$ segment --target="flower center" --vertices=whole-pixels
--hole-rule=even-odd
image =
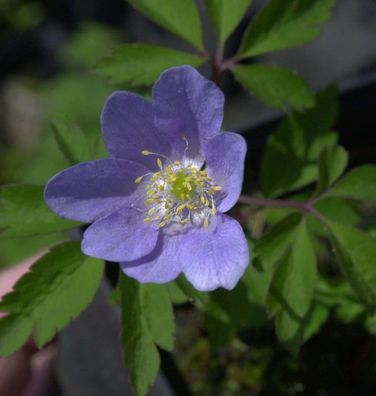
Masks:
[[[157,222],[160,228],[172,223],[183,224],[191,223],[196,226],[201,226],[208,227],[210,222],[210,218],[216,214],[216,210],[215,195],[223,188],[214,183],[205,170],[202,170],[192,164],[184,165],[179,161],[173,162],[166,157],[144,150],[142,155],[156,155],[166,159],[170,164],[163,166],[161,158],[157,158],[156,162],[159,169],[157,172],[152,173],[150,178],[146,185],[146,192],[147,198],[144,202],[146,216],[143,222]],[[145,175],[137,178],[134,183],[140,183]]]

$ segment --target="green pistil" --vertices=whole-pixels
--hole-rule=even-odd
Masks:
[[[196,187],[194,183],[185,175],[184,171],[180,170],[176,175],[176,179],[171,185],[171,191],[174,196],[180,200],[188,200],[193,198],[195,193]]]

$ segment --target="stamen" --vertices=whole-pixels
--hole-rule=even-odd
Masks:
[[[144,205],[149,208],[142,210],[145,214],[144,223],[157,222],[158,227],[162,228],[173,223],[182,225],[190,223],[195,226],[209,227],[211,217],[217,214],[215,194],[223,188],[215,184],[212,179],[208,176],[206,170],[201,170],[192,162],[183,165],[180,161],[172,161],[168,158],[162,155],[144,149],[141,153],[144,155],[157,155],[156,162],[158,168],[157,172],[149,172],[151,175],[145,187],[147,199],[144,201]],[[140,184],[145,175],[135,178],[135,184]],[[186,142],[185,154],[189,147],[188,141],[183,134],[182,139]],[[168,161],[167,165],[163,165],[162,158]]]

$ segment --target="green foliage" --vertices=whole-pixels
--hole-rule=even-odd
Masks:
[[[120,286],[122,313],[122,338],[124,349],[125,364],[129,368],[131,375],[131,380],[136,395],[141,396],[146,395],[150,385],[154,383],[159,369],[160,361],[156,344],[165,349],[171,350],[173,346],[174,334],[174,324],[172,307],[167,287],[163,285],[147,284],[142,285],[131,278],[122,275],[120,279]]]
[[[170,67],[188,64],[197,67],[205,62],[205,58],[189,53],[142,43],[126,44],[119,47],[115,50],[114,54],[103,59],[96,65],[96,72],[108,78],[114,83],[129,83],[135,86],[140,85],[149,85],[153,84],[162,72]]]
[[[34,339],[38,347],[42,347],[55,336],[56,331],[60,330],[81,312],[92,300],[100,283],[103,272],[103,261],[84,256],[81,252],[79,242],[68,242],[54,248],[34,265],[31,271],[23,276],[17,283],[13,291],[5,296],[0,304],[0,311],[9,314],[4,318],[0,319],[0,355],[9,355],[22,346],[33,330]]]
[[[267,196],[275,196],[296,190],[315,181],[318,176],[317,158],[324,146],[334,146],[338,138],[336,133],[329,130],[335,121],[337,114],[337,94],[335,88],[331,87],[316,96],[316,106],[299,115],[294,113],[286,120],[282,121],[277,130],[268,140],[266,148],[262,158],[260,179],[262,192]]]
[[[344,171],[347,165],[348,161],[348,155],[346,151],[340,146],[325,146],[319,156],[319,160],[318,167],[319,170],[318,179],[315,195],[320,195],[334,183],[341,175]]]
[[[259,267],[266,271],[273,269],[277,263],[284,255],[291,243],[295,239],[295,235],[299,228],[302,216],[300,213],[292,213],[292,214],[283,219],[273,226],[256,244],[253,251],[254,260],[256,267]]]
[[[236,0],[235,2],[232,0],[205,0],[205,4],[209,15],[218,34],[220,43],[224,43],[228,37],[238,25],[247,10],[252,2],[252,0]]]
[[[322,215],[330,220],[344,224],[353,226],[359,224],[361,217],[358,212],[351,203],[343,199],[335,197],[324,197],[319,200],[314,206]]]
[[[319,36],[321,24],[329,19],[335,0],[271,0],[251,24],[245,33],[239,52],[241,57],[247,57],[260,55],[265,53],[279,50],[304,44],[314,39]]]
[[[183,38],[197,48],[201,50],[203,49],[200,17],[194,0],[179,0],[178,5],[176,0],[128,0],[136,9],[162,27]]]
[[[0,239],[15,237],[22,237],[46,234],[69,229],[78,225],[80,223],[66,220],[56,215],[48,208],[43,199],[43,187],[26,185],[11,185],[0,187]]]
[[[370,201],[376,201],[376,165],[365,165],[354,169],[347,174],[335,184],[335,186],[328,191],[326,195]]]
[[[374,263],[376,255],[376,239],[364,232],[357,229],[338,223],[327,221],[330,232],[331,241],[335,250],[336,255],[341,265],[344,272],[357,295],[360,301],[372,311],[376,310],[376,267]]]
[[[262,306],[252,301],[252,296],[245,282],[241,281],[234,290],[230,291],[220,289],[215,291],[209,295],[209,300],[205,308],[205,326],[212,344],[216,347],[222,346],[229,342],[232,337],[240,330],[244,328],[258,328],[267,322],[265,311]]]
[[[276,329],[279,339],[289,347],[292,351],[296,352],[303,341],[302,333],[305,328],[306,317],[311,315],[313,297],[316,275],[316,260],[314,251],[307,228],[306,222],[301,222],[289,252],[282,259],[273,280],[271,291],[272,297],[275,301],[276,306]]]
[[[110,52],[117,44],[120,40],[119,35],[114,31],[110,29],[106,26],[96,22],[91,21],[87,21],[80,24],[78,27],[69,43],[63,46],[60,52],[59,57],[63,63],[72,67],[93,67],[99,59]]]
[[[73,165],[77,163],[91,160],[94,156],[90,152],[88,143],[86,137],[83,132],[78,126],[74,125],[69,125],[60,121],[56,121],[52,122],[53,134],[56,142],[60,150],[64,156],[67,161],[69,165]]]
[[[234,67],[233,72],[237,80],[247,89],[267,105],[282,110],[287,111],[290,106],[298,111],[314,106],[314,96],[310,91],[306,82],[294,72],[288,69],[275,66],[265,65],[239,65]]]

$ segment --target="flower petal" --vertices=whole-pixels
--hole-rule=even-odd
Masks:
[[[142,163],[152,169],[156,169],[155,160],[156,162],[156,156],[143,156],[140,151],[147,150],[161,154],[166,156],[170,156],[170,145],[159,133],[154,125],[152,104],[139,96],[129,92],[118,91],[113,93],[107,100],[104,106],[101,116],[102,129],[106,146],[110,154],[115,157],[136,161]]]
[[[223,112],[224,98],[222,92],[213,82],[209,81],[199,74],[196,69],[189,66],[182,66],[169,69],[163,73],[153,87],[153,103],[155,114],[155,124],[162,134],[166,135],[171,143],[175,152],[178,157],[183,155],[186,148],[186,143],[182,138],[183,134],[188,142],[188,148],[185,154],[190,158],[195,158],[202,154],[201,147],[204,140],[212,137],[219,133],[223,117]]]
[[[99,217],[107,215],[115,211],[122,206],[136,202],[143,199],[144,190],[134,183],[135,178],[148,172],[147,168],[140,164],[130,161],[115,159],[99,159],[101,160],[92,161],[75,165],[55,175],[48,183],[45,190],[45,200],[50,208],[58,214],[66,218],[86,222],[92,222]]]
[[[137,280],[142,283],[152,282],[155,283],[166,283],[175,279],[181,272],[181,266],[179,260],[179,250],[181,238],[180,234],[172,236],[159,234],[161,235],[154,250],[148,255],[137,260],[129,262],[124,262],[120,263],[122,269],[125,274]]]
[[[243,137],[238,134],[230,132],[225,132],[208,141],[205,148],[206,169],[209,177],[211,177],[216,184],[221,186],[222,190],[218,195],[218,203],[217,210],[222,213],[228,211],[237,201],[240,195],[243,181],[244,165],[244,161],[246,153],[246,143]]]
[[[83,252],[87,255],[111,261],[117,261],[134,260],[144,256],[151,252],[155,247],[157,241],[159,230],[151,225],[143,222],[143,214],[134,208],[124,207],[117,211],[97,221],[93,224],[85,231],[81,247]]]
[[[218,219],[217,227],[212,231],[202,228],[195,228],[185,235],[181,242],[179,253],[182,263],[183,271],[187,278],[197,290],[204,291],[210,291],[220,287],[227,289],[233,289],[243,274],[249,262],[249,255],[247,243],[242,229],[238,222],[225,215],[220,215]]]

